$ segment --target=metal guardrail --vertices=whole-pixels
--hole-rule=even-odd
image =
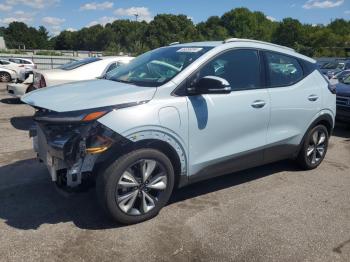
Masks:
[[[74,61],[79,59],[77,58],[72,57],[52,56],[39,56],[32,55],[34,56],[26,55],[6,54],[0,54],[0,58],[6,59],[13,58],[24,58],[32,60],[37,66],[38,69],[53,69],[65,64]]]

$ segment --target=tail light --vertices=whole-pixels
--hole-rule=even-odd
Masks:
[[[34,78],[33,85],[36,89],[46,87],[46,82],[44,76],[39,73],[34,73]]]
[[[46,87],[46,83],[45,79],[43,75],[42,74],[39,82],[39,88],[41,88]]]

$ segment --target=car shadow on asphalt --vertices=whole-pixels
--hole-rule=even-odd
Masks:
[[[48,224],[55,224],[68,222],[72,222],[78,227],[84,229],[99,229],[112,228],[119,227],[106,217],[99,207],[97,201],[94,190],[90,190],[86,192],[80,193],[64,194],[58,190],[53,182],[51,182],[48,172],[43,164],[38,163],[35,159],[28,159],[19,161],[9,165],[0,167],[0,181],[7,184],[0,185],[0,220],[3,219],[6,224],[16,229],[27,230],[38,229],[41,225]]]
[[[177,189],[175,193],[170,200],[169,203],[170,204],[182,201],[193,198],[213,192],[240,185],[255,180],[265,177],[284,171],[295,172],[300,170],[296,164],[292,161],[286,160],[270,164],[249,169],[231,174],[226,175],[199,182],[183,188]]]
[[[3,98],[5,99],[1,99],[0,102],[6,104],[23,104],[23,102],[18,98]]]
[[[0,182],[6,181],[6,185],[0,185],[0,218],[8,225],[14,228],[24,230],[29,230],[38,229],[41,225],[71,222],[79,228],[83,229],[94,230],[113,228],[121,227],[106,216],[99,206],[96,197],[94,188],[82,193],[76,193],[66,194],[56,189],[55,185],[50,181],[48,173],[43,165],[32,159],[27,160],[22,160],[6,166],[0,167]],[[212,192],[232,187],[286,170],[291,171],[297,170],[295,166],[288,161],[281,162],[228,175],[194,184],[187,187],[175,190],[172,197],[169,202],[169,205]],[[21,178],[22,174],[27,179]]]
[[[22,116],[20,117],[12,117],[10,120],[11,124],[15,129],[27,131],[34,125],[33,117],[31,116]]]

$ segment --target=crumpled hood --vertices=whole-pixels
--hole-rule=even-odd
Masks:
[[[25,95],[21,98],[22,101],[32,106],[39,107],[59,112],[63,112],[89,109],[135,102],[148,101],[152,99],[156,91],[156,88],[150,87],[144,87],[101,79],[95,80],[83,81],[66,84],[43,88],[29,93]]]
[[[336,91],[337,95],[342,96],[349,96],[350,98],[350,85],[345,84],[341,83],[338,83],[336,86]]]

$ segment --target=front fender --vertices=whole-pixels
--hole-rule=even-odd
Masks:
[[[176,152],[180,160],[181,166],[181,175],[186,176],[187,174],[187,155],[183,143],[179,141],[181,140],[175,135],[161,130],[151,129],[147,129],[149,130],[144,130],[140,131],[132,132],[128,135],[124,136],[128,139],[133,142],[140,142],[144,140],[157,140],[165,142],[173,148]]]

